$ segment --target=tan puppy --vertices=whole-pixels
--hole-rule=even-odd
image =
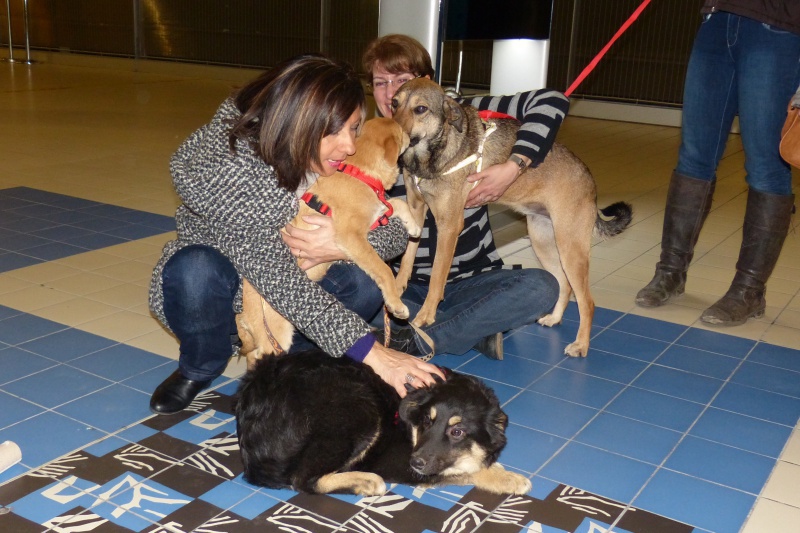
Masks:
[[[338,247],[373,279],[381,290],[388,310],[398,318],[408,318],[409,310],[401,301],[392,270],[381,258],[366,239],[371,226],[389,210],[369,184],[341,171],[331,176],[319,178],[308,192],[314,195],[316,200],[330,209]],[[243,312],[237,315],[237,326],[242,345],[240,353],[246,355],[249,369],[264,355],[279,354],[289,350],[295,327],[270,306],[247,280],[243,280]],[[366,122],[356,142],[356,153],[344,162],[378,181],[374,184],[388,190],[394,185],[399,174],[397,163],[399,155],[408,145],[408,137],[397,123],[387,118],[377,118]],[[419,236],[421,228],[413,219],[406,203],[398,199],[390,199],[393,215],[401,219],[411,236]],[[320,213],[301,200],[298,214],[293,223],[296,227],[309,228],[301,216]],[[325,275],[331,263],[315,265],[306,272],[311,280],[318,281]]]
[[[409,206],[419,224],[423,221],[426,207],[430,208],[437,224],[438,238],[428,297],[412,323],[420,327],[434,323],[437,307],[442,298],[457,239],[464,226],[463,211],[471,184],[466,181],[467,176],[476,172],[476,162],[467,161],[482,155],[482,168],[506,161],[515,142],[518,122],[507,119],[482,120],[474,108],[461,105],[447,96],[439,85],[427,79],[419,78],[404,84],[394,98],[394,118],[410,137],[410,146],[401,156],[404,165]],[[594,306],[589,287],[589,256],[593,231],[604,237],[616,235],[630,225],[632,210],[629,204],[618,202],[602,210],[605,220],[598,213],[595,182],[587,167],[563,145],[555,144],[543,163],[524,171],[497,202],[527,216],[527,227],[533,249],[544,268],[557,278],[560,288],[558,300],[552,312],[537,321],[542,325],[551,326],[560,322],[573,290],[580,314],[580,324],[576,340],[565,348],[565,354],[575,357],[587,355],[589,345]],[[418,243],[412,240],[403,258],[396,281],[403,291],[407,285]]]

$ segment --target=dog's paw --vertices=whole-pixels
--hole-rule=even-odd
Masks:
[[[537,323],[543,326],[551,327],[560,323],[562,318],[557,317],[552,314],[547,314],[537,320]]]
[[[386,304],[387,310],[394,316],[400,319],[407,319],[410,315],[410,311],[407,306],[398,300],[395,304],[390,304],[387,300]]]
[[[406,224],[406,229],[408,233],[411,238],[417,238],[421,236],[422,231],[422,227],[415,222],[411,222]]]
[[[487,491],[499,494],[513,494],[522,495],[526,494],[531,490],[532,486],[530,479],[518,473],[507,471],[498,463],[494,463],[492,466],[473,475],[475,486]]]
[[[353,494],[364,496],[380,496],[385,494],[387,489],[384,479],[376,474],[368,473],[360,473],[362,474],[357,480],[356,479],[351,487]]]
[[[565,349],[564,354],[572,357],[586,357],[588,353],[588,347],[577,341],[568,345]]]
[[[512,472],[507,472],[506,487],[502,492],[505,493],[519,495],[526,495],[532,488],[532,484],[530,479],[520,474]]]
[[[420,328],[431,325],[435,322],[435,310],[433,314],[427,313],[423,306],[416,316],[413,320],[412,324],[417,327]]]
[[[379,496],[385,494],[386,490],[386,485],[382,477],[374,473],[355,471],[328,474],[320,477],[314,488],[314,492],[322,494],[341,492],[349,493],[364,496]]]

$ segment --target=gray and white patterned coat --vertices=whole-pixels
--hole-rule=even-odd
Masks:
[[[176,251],[189,245],[202,244],[215,248],[230,260],[241,277],[247,278],[275,309],[330,355],[339,356],[370,331],[367,324],[306,276],[280,236],[280,230],[297,215],[297,195],[279,187],[274,169],[259,158],[246,142],[238,142],[236,154],[230,151],[228,137],[232,121],[241,116],[232,99],[227,99],[220,107],[211,121],[190,136],[172,157],[170,167],[175,189],[182,202],[176,213],[177,239],[167,243],[153,273],[149,297],[151,311],[168,328],[163,306],[162,275],[164,266]],[[370,231],[369,240],[381,257],[389,260],[405,251],[408,234],[396,218],[390,224]],[[241,287],[234,303],[234,312],[241,312]]]

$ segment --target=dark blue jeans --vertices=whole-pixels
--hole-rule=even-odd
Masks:
[[[240,280],[238,273],[230,261],[218,251],[207,246],[193,245],[180,250],[166,263],[163,273],[164,312],[170,327],[180,342],[179,368],[183,376],[191,380],[202,381],[213,379],[222,374],[233,351],[231,341],[232,335],[236,334],[234,299],[238,291]],[[335,263],[319,284],[328,292],[332,294],[347,308],[355,312],[367,321],[373,318],[382,307],[382,295],[373,281],[361,270],[353,264]],[[291,351],[314,346],[312,342],[297,332]]]
[[[788,104],[800,81],[800,36],[770,26],[748,18],[724,12],[719,12],[706,17],[696,36],[689,62],[684,91],[682,141],[676,170],[679,174],[708,181],[715,181],[717,166],[723,154],[734,116],[739,115],[748,186],[759,192],[782,195],[791,194],[791,168],[779,155],[779,142]]]
[[[489,335],[514,329],[534,322],[552,309],[558,297],[558,283],[552,275],[542,269],[491,270],[445,286],[444,297],[438,308],[435,323],[422,329],[434,340],[436,353],[464,354],[479,341]],[[410,283],[402,297],[403,302],[408,305],[412,319],[422,306],[428,293],[428,284]],[[381,328],[382,320],[375,319],[372,324]]]

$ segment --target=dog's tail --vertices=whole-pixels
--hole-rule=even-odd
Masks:
[[[619,201],[599,210],[596,218],[595,227],[596,234],[602,238],[607,238],[615,236],[624,231],[631,224],[633,211],[631,205],[625,202]]]

